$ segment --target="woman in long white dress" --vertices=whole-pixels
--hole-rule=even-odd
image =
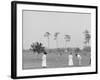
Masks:
[[[73,56],[71,52],[68,57],[69,62],[68,63],[69,66],[73,66],[74,65],[73,62]]]
[[[47,53],[45,52],[43,52],[42,59],[42,67],[45,68],[47,67],[46,61],[46,57]]]

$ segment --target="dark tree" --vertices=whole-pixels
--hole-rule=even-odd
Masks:
[[[38,54],[44,52],[45,47],[43,47],[43,44],[38,42],[34,43],[31,44],[31,49],[33,52],[37,52]]]

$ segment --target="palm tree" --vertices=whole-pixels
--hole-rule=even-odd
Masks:
[[[47,31],[44,35],[44,37],[47,37],[48,41],[48,48],[50,47],[49,43],[50,44],[49,38],[50,40],[50,35],[52,35],[48,32]]]
[[[66,46],[68,41],[69,42],[71,38],[70,35],[65,35],[65,37],[64,38],[66,43],[65,44],[65,48],[68,48]]]
[[[91,36],[88,30],[85,30],[84,32],[85,36],[85,40],[84,44],[87,44],[85,45],[89,44],[91,37]]]
[[[56,40],[56,46],[58,49],[58,35],[61,33],[57,32],[54,34],[54,40]]]
[[[89,45],[91,37],[91,35],[89,31],[87,30],[84,31],[85,37],[85,42],[84,43],[86,46],[85,46],[83,50],[89,52],[91,52],[91,48],[92,47],[88,46],[87,45]],[[89,66],[91,63],[91,58],[90,56]],[[90,55],[91,55],[91,54],[90,53]]]

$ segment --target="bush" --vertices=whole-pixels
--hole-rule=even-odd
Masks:
[[[83,51],[90,52],[91,52],[91,47],[89,46],[85,46],[83,49]]]
[[[35,42],[37,43],[32,43],[31,45],[31,49],[33,52],[37,52],[38,54],[44,52],[44,48],[42,44],[43,43]]]

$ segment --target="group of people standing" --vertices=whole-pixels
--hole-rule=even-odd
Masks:
[[[47,53],[45,50],[42,55],[42,67],[45,68],[47,67],[46,57]],[[74,65],[73,60],[73,53],[71,51],[68,56],[68,66],[73,66]],[[83,64],[81,63],[82,59],[81,55],[77,53],[77,54],[74,55],[77,57],[78,61],[78,65],[79,65]]]
[[[73,57],[72,52],[68,55],[68,64],[69,66],[73,66],[74,65],[73,61]],[[82,58],[81,55],[77,54],[74,55],[77,57],[78,61],[78,65],[82,65],[81,60],[82,62]]]

